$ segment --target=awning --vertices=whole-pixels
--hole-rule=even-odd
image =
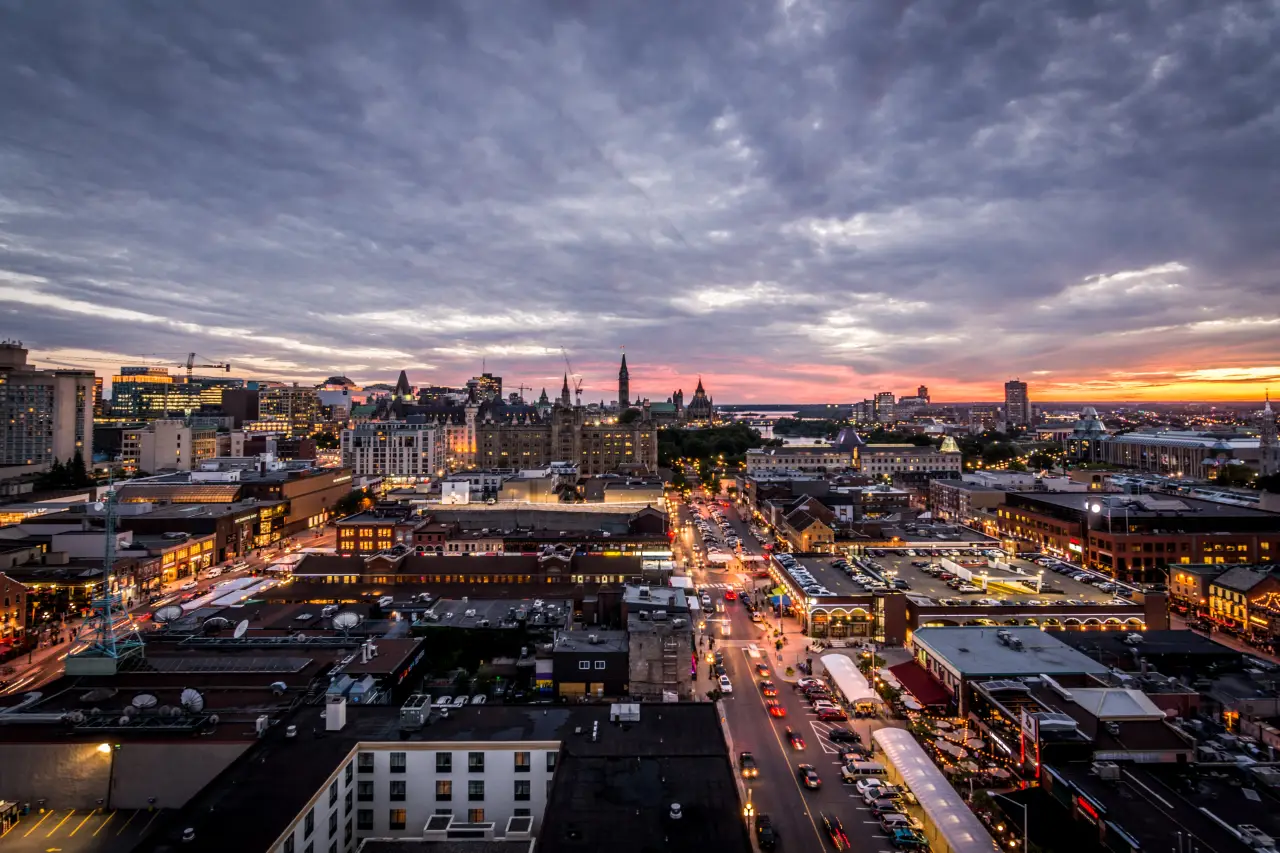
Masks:
[[[950,703],[951,697],[948,691],[913,660],[887,668],[899,680],[905,689],[909,692],[924,706],[946,705]]]
[[[782,604],[784,606],[791,606],[791,600],[789,596],[783,595],[781,596],[775,595],[768,598],[770,603],[774,605]]]
[[[950,853],[990,853],[999,846],[976,816],[909,732],[895,728],[881,728],[872,733],[872,740],[883,752],[889,763],[918,800],[926,815],[932,830],[940,835]]]

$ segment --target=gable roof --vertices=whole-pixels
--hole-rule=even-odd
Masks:
[[[1266,569],[1261,570],[1251,567],[1236,567],[1227,571],[1211,582],[1211,586],[1217,586],[1240,592],[1247,592],[1269,577],[1271,573]]]
[[[1117,688],[1071,688],[1070,693],[1075,702],[1083,709],[1101,721],[1145,720],[1165,720],[1165,712],[1140,690]]]

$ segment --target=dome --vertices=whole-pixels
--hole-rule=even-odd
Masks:
[[[335,385],[355,387],[357,385],[352,380],[345,376],[339,375],[335,376],[332,376],[326,379],[323,384],[328,385]]]
[[[1093,419],[1097,419],[1099,416],[1096,408],[1089,406],[1082,409],[1081,416],[1081,420]]]

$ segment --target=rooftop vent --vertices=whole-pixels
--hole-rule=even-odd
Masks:
[[[669,811],[669,818],[672,820],[681,820],[683,816],[682,807],[680,803],[671,803]]]

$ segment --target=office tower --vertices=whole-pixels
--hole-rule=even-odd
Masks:
[[[51,464],[55,461],[69,462],[79,453],[87,467],[92,464],[94,373],[88,370],[43,370],[27,364],[27,351],[19,342],[0,342],[0,465],[10,466]]]
[[[892,423],[896,420],[895,401],[895,394],[891,391],[885,391],[876,393],[874,400],[875,405],[876,421],[880,423]]]
[[[314,388],[294,386],[289,387],[263,389],[259,395],[259,421],[268,423],[279,424],[288,438],[307,437],[313,435],[322,420],[318,395]]]
[[[1025,382],[1016,379],[1005,382],[1005,410],[1006,420],[1009,426],[1028,426],[1031,422],[1031,407],[1028,394],[1028,388]]]
[[[919,385],[917,391],[917,397],[922,398],[927,404],[929,401],[929,391],[928,387],[924,385]]]

